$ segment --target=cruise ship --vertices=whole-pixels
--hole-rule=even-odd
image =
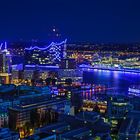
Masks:
[[[140,85],[133,85],[132,87],[131,85],[128,89],[128,94],[130,95],[139,96],[140,98]]]

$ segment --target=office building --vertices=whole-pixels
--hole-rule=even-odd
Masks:
[[[27,98],[22,102],[20,106],[16,106],[12,108],[9,108],[9,128],[13,130],[19,130],[21,138],[26,137],[33,134],[34,132],[34,128],[40,127],[45,125],[48,124],[56,122],[58,118],[58,113],[61,112],[65,113],[65,104],[69,101],[66,99],[46,99],[46,97],[42,98],[38,97],[35,99],[32,94],[32,99],[28,97],[28,100]],[[25,133],[26,130],[23,128],[25,128],[28,127],[30,128],[28,132],[29,133]]]
[[[82,92],[80,85],[79,87],[71,87],[70,90],[71,94],[70,101],[71,99],[71,104],[74,108],[74,114],[76,114],[82,110],[83,103]]]
[[[12,66],[11,68],[12,62],[12,56],[11,56],[9,51],[7,49],[7,43],[5,42],[4,48],[3,50],[1,46],[0,51],[0,72],[5,73],[11,73],[11,70]]]
[[[119,127],[120,129],[121,124],[125,118],[127,116],[128,112],[132,110],[132,105],[131,105],[128,97],[121,95],[114,96],[116,95],[112,96],[109,96],[107,102],[107,112],[108,120],[111,126],[111,130],[112,134],[116,137],[118,133]]]

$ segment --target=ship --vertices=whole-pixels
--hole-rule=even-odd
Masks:
[[[130,86],[128,89],[128,93],[129,95],[138,96],[140,97],[140,85],[132,85],[134,86]]]

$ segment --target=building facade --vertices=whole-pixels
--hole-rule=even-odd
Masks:
[[[66,41],[68,40],[65,40],[60,43],[56,43],[52,42],[49,46],[40,47],[36,46],[32,46],[28,48],[25,48],[25,54],[26,58],[25,59],[26,62],[24,63],[31,65],[48,65],[57,64],[61,62],[61,59],[66,58]]]

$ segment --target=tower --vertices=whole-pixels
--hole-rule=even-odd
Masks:
[[[7,49],[7,42],[3,42],[5,43],[1,43],[0,46],[0,83],[8,84],[10,80],[11,71],[12,65],[12,58],[9,51]]]

